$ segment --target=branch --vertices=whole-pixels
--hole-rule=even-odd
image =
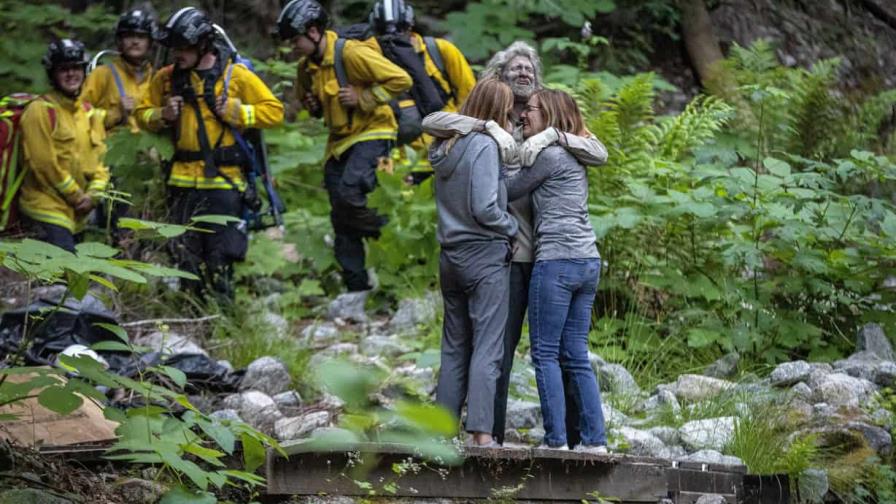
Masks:
[[[187,318],[163,318],[142,320],[124,323],[120,324],[121,327],[135,327],[151,325],[166,324],[186,324],[201,323],[217,319],[221,317],[221,315],[217,314],[193,319]]]

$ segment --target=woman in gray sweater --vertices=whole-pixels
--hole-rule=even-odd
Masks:
[[[544,443],[550,448],[566,449],[566,386],[580,413],[581,443],[578,448],[593,453],[606,453],[606,436],[599,389],[588,358],[588,337],[591,310],[595,298],[601,264],[588,211],[588,181],[585,169],[566,149],[555,145],[541,151],[533,165],[506,179],[508,195],[512,201],[530,192],[534,217],[535,263],[529,288],[529,311],[531,352],[541,404],[545,431]],[[524,137],[529,138],[549,128],[580,135],[587,132],[580,112],[574,100],[564,92],[544,89],[531,96],[522,115]],[[564,385],[563,374],[567,375],[568,381]]]
[[[459,417],[466,400],[467,406],[465,430],[472,434],[470,443],[479,446],[496,446],[491,434],[494,418],[494,399],[503,351],[504,328],[507,315],[511,251],[510,240],[518,231],[518,223],[507,211],[507,192],[500,178],[501,169],[498,145],[492,137],[478,132],[433,143],[429,158],[435,172],[435,186],[438,221],[437,237],[441,246],[440,261],[440,284],[444,302],[444,314],[440,372],[436,395],[437,402]],[[500,136],[503,127],[508,127],[513,98],[510,87],[496,79],[479,82],[460,111],[465,115],[488,121],[492,134]]]

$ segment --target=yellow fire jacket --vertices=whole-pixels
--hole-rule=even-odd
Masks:
[[[133,115],[126,117],[121,106],[121,93],[116,82],[112,66],[120,78],[123,91],[126,95],[131,97],[139,104],[141,97],[148,88],[153,74],[152,65],[148,62],[138,68],[128,63],[121,57],[117,57],[107,65],[99,66],[87,76],[82,91],[81,98],[89,102],[95,107],[106,110],[105,127],[109,130],[126,123],[133,132],[139,131],[136,119]]]
[[[59,226],[77,234],[84,226],[87,214],[76,215],[74,206],[85,193],[96,199],[105,190],[109,180],[109,171],[102,161],[105,150],[104,110],[95,108],[80,99],[74,100],[54,91],[34,101],[27,106],[21,118],[22,145],[26,174],[19,194],[19,207],[23,213],[34,220]]]
[[[226,96],[239,99],[240,105],[229,99],[225,120],[239,128],[268,128],[280,125],[284,116],[282,104],[259,77],[243,65],[228,62],[221,75],[214,84],[214,95],[221,96],[229,67],[234,66]],[[169,65],[157,71],[135,112],[139,126],[154,132],[167,127],[176,126],[180,132],[175,146],[177,150],[201,151],[197,118],[193,107],[185,102],[176,125],[169,124],[162,118],[162,109],[173,94],[172,87],[173,66]],[[167,184],[178,187],[204,189],[232,189],[245,190],[246,185],[240,166],[218,166],[218,171],[225,176],[205,177],[205,161],[174,161]],[[193,70],[190,74],[190,85],[196,94],[203,122],[210,146],[231,147],[236,143],[229,127],[222,125],[203,99],[204,85],[199,75]]]
[[[309,90],[321,103],[325,122],[330,131],[325,153],[326,157],[338,157],[356,143],[371,140],[396,140],[397,124],[388,102],[411,87],[411,77],[402,69],[388,60],[368,41],[346,40],[343,52],[343,60],[348,80],[359,92],[359,106],[350,110],[339,103],[339,86],[334,66],[335,44],[338,37],[334,31],[326,31],[326,50],[319,65],[306,57],[299,61],[296,91],[300,101]]]

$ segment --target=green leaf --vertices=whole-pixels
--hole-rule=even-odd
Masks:
[[[238,217],[227,215],[209,214],[207,215],[192,216],[191,220],[191,224],[198,223],[208,223],[212,224],[225,225],[232,222],[241,222],[242,219]]]
[[[97,351],[124,352],[130,352],[134,349],[128,345],[124,343],[117,341],[101,341],[94,344],[90,346],[91,349]]]
[[[219,467],[223,467],[224,465],[220,459],[225,455],[223,452],[203,447],[201,445],[195,443],[191,443],[181,447],[186,452],[196,456],[201,459],[210,464]]]
[[[99,327],[105,329],[113,334],[120,339],[123,343],[129,343],[129,337],[125,329],[117,324],[101,323],[94,323],[94,327]]]
[[[72,391],[62,386],[50,386],[41,391],[38,396],[38,400],[39,404],[50,410],[63,415],[67,415],[78,409],[83,404],[83,399]]]
[[[222,450],[228,454],[233,454],[235,447],[235,437],[232,431],[225,426],[218,423],[201,419],[196,421],[203,432],[213,440]]]
[[[692,348],[703,348],[716,342],[722,336],[716,331],[703,328],[692,328],[687,331],[687,337],[688,345]]]
[[[80,256],[84,256],[102,259],[112,258],[118,254],[118,250],[102,243],[94,242],[89,242],[85,243],[76,244],[76,253]]]
[[[249,472],[253,472],[264,464],[266,456],[265,448],[260,441],[247,433],[244,433],[240,436],[243,452],[244,469]]]
[[[179,486],[169,491],[160,499],[158,504],[215,504],[218,502],[215,496],[208,492],[195,492]]]
[[[423,404],[415,404],[407,402],[401,402],[396,405],[396,410],[400,417],[423,431],[436,433],[446,437],[452,436],[456,434],[458,429],[458,420],[448,411],[440,406]]]
[[[168,366],[158,366],[156,369],[160,371],[163,374],[167,376],[176,384],[181,388],[184,388],[187,382],[186,374],[182,371],[176,368]]]
[[[784,178],[791,174],[791,168],[789,164],[784,161],[779,160],[771,157],[764,158],[763,164],[768,171],[776,176]]]

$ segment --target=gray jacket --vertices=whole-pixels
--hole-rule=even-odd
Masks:
[[[518,223],[507,211],[507,192],[503,183],[500,179],[501,173],[498,150],[494,141],[488,136],[477,132],[458,138],[449,152],[445,153],[446,142],[440,141],[433,144],[430,153],[430,161],[435,173],[435,186],[438,220],[437,236],[440,244],[445,248],[465,243],[501,240],[507,241],[518,232]]]
[[[509,211],[519,224],[519,231],[515,237],[515,249],[513,262],[532,262],[534,258],[534,251],[531,202],[528,193],[520,198],[510,198]],[[458,134],[465,134],[483,130],[486,121],[454,113],[436,112],[424,117],[423,127],[426,132],[437,138],[445,138]],[[566,149],[583,165],[595,166],[604,164],[607,159],[607,151],[603,144],[595,137],[588,138],[564,133],[559,144]],[[519,123],[512,134],[522,144],[522,128]],[[514,174],[513,167],[506,167],[510,169],[509,174]]]
[[[534,215],[534,234],[535,260],[599,258],[595,236],[588,212],[588,182],[585,168],[564,148],[555,145],[542,150],[532,168],[524,168],[506,179],[509,198],[513,200],[531,192]]]

